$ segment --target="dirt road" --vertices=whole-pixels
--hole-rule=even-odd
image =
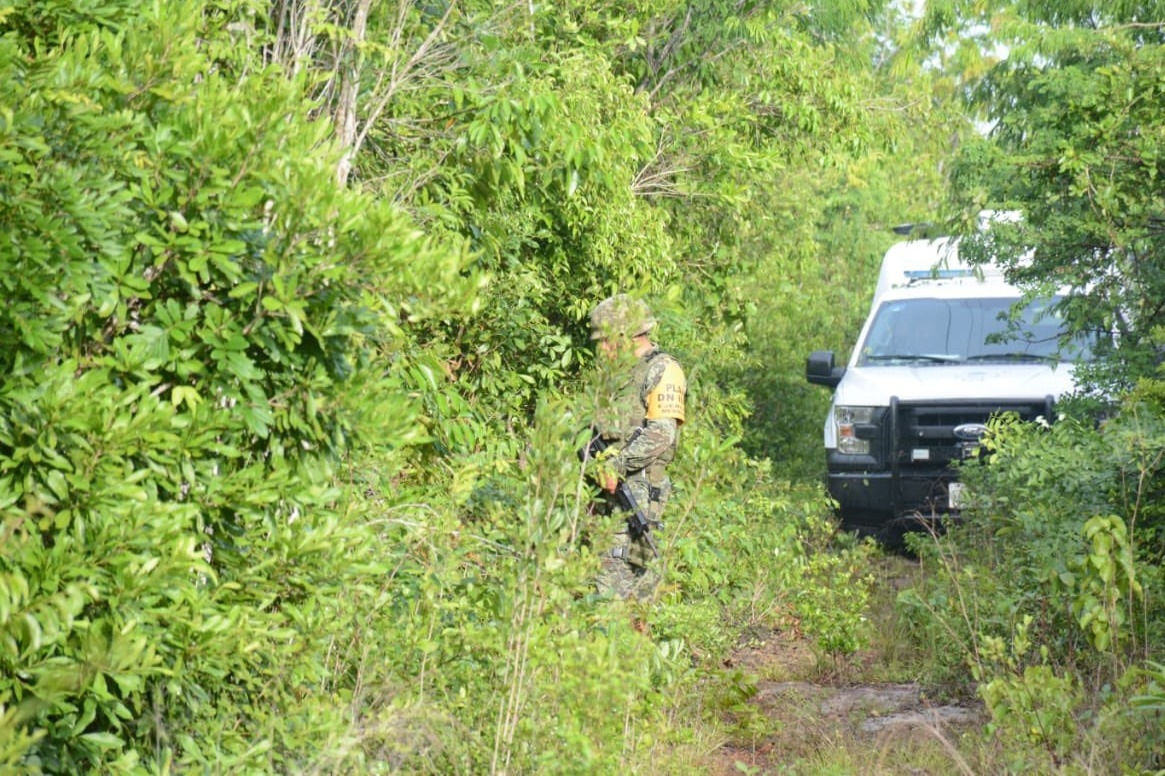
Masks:
[[[964,735],[980,741],[985,717],[982,706],[973,699],[940,698],[941,693],[910,679],[910,661],[893,655],[892,637],[871,639],[872,647],[835,664],[828,657],[815,654],[811,644],[793,628],[753,632],[732,652],[723,669],[741,689],[740,702],[728,706],[724,714],[730,737],[717,752],[715,773],[722,774],[974,774],[962,752],[975,749],[965,745]],[[913,583],[918,566],[905,559],[889,559],[880,571],[877,600],[870,613],[874,634],[895,634],[893,601],[899,590]]]

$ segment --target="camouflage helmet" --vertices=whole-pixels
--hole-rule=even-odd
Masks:
[[[589,313],[593,340],[611,336],[620,336],[632,337],[647,333],[654,327],[656,322],[647,304],[626,294],[618,294],[602,301]]]

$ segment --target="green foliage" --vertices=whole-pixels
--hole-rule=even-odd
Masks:
[[[0,64],[5,76],[0,218],[13,238],[0,248],[6,304],[0,322],[9,335],[1,351],[0,503],[4,552],[0,560],[0,702],[14,727],[3,756],[27,772],[124,771],[196,766],[238,771],[300,768],[308,739],[319,745],[340,716],[317,709],[315,729],[289,710],[323,683],[332,599],[348,588],[362,538],[339,510],[332,479],[336,457],[361,431],[380,433],[379,444],[407,443],[411,403],[387,385],[366,386],[375,351],[402,337],[401,320],[421,319],[469,302],[474,288],[459,250],[434,250],[388,208],[337,186],[321,127],[308,121],[300,86],[273,74],[234,81],[214,69],[224,51],[220,18],[194,3],[126,12],[117,25],[75,26],[58,43],[20,39],[31,18],[20,8],[4,17],[13,32],[0,39]],[[356,427],[360,401],[378,402],[376,426]]]
[[[1146,665],[1143,670],[1144,674],[1149,678],[1149,682],[1143,694],[1133,698],[1133,706],[1151,713],[1158,713],[1165,712],[1165,665],[1152,661],[1147,661]]]
[[[952,174],[954,202],[969,233],[980,209],[1020,210],[1023,222],[998,226],[968,241],[969,255],[999,254],[1009,265],[1009,275],[1028,287],[1047,291],[1058,286],[1071,288],[1074,298],[1063,308],[1074,328],[1102,336],[1118,333],[1117,356],[1104,380],[1125,388],[1154,369],[1155,328],[1161,315],[1163,179],[1159,147],[1163,119],[1159,107],[1165,69],[1159,23],[1156,3],[1021,3],[1003,1],[980,4],[974,11],[965,3],[941,4],[968,13],[968,17],[939,24],[973,27],[985,15],[992,16],[990,47],[1006,46],[1009,55],[971,78],[975,104],[994,125],[990,135],[961,149]],[[986,43],[971,33],[963,45],[982,46]]]
[[[990,465],[964,467],[963,476],[970,489],[981,496],[975,512],[982,524],[954,537],[986,542],[983,559],[1012,582],[1010,592],[994,598],[1022,611],[1035,612],[1040,641],[1054,650],[1053,654],[1082,658],[1077,621],[1100,654],[1124,655],[1137,652],[1146,639],[1160,605],[1153,590],[1161,582],[1155,570],[1159,521],[1146,506],[1152,503],[1160,465],[1157,455],[1146,455],[1160,435],[1159,417],[1131,403],[1124,413],[1100,429],[1065,419],[1049,428],[1003,423],[993,426]],[[1128,638],[1123,650],[1116,645]]]
[[[336,675],[357,678],[340,684],[358,712],[350,724],[354,750],[346,763],[370,763],[380,756],[409,772],[479,771],[502,766],[518,772],[596,772],[628,762],[650,763],[669,742],[682,740],[684,720],[668,721],[707,679],[693,665],[717,664],[748,625],[777,625],[791,617],[813,554],[829,545],[833,527],[816,517],[826,508],[820,491],[773,481],[768,465],[749,462],[695,421],[686,434],[661,540],[668,565],[662,599],[651,607],[595,598],[592,588],[598,560],[587,549],[586,536],[607,528],[583,510],[590,495],[573,452],[580,440],[574,413],[560,403],[548,403],[538,414],[520,468],[499,467],[483,456],[450,457],[444,473],[428,474],[438,482],[390,483],[400,464],[386,459],[353,481],[353,493],[374,492],[373,499],[354,498],[353,507],[375,534],[382,569],[380,589],[344,598],[340,620],[353,619],[357,637],[333,647]],[[632,630],[632,617],[649,622],[650,641]],[[746,484],[730,471],[739,465],[751,472]]]
[[[589,532],[604,528],[585,522],[583,482],[575,453],[579,432],[561,403],[540,408],[522,471],[511,478],[467,468],[453,473],[445,503],[424,507],[413,502],[413,493],[399,492],[383,503],[365,502],[360,508],[385,551],[383,584],[369,599],[348,602],[343,609],[358,621],[358,640],[336,645],[340,673],[359,676],[360,714],[370,723],[382,715],[397,713],[423,744],[409,748],[403,731],[387,729],[360,742],[370,763],[380,747],[404,747],[394,753],[395,767],[413,772],[512,770],[518,772],[585,773],[608,770],[645,743],[627,738],[623,728],[628,717],[645,718],[648,730],[658,699],[651,686],[687,680],[690,669],[685,650],[663,638],[653,644],[632,630],[630,613],[622,602],[597,598],[591,590],[598,563],[582,541]],[[571,714],[545,714],[541,711],[568,708]]]
[[[557,390],[590,360],[582,320],[590,306],[613,291],[638,290],[701,322],[695,340],[680,344],[716,374],[748,371],[741,382],[759,409],[749,451],[788,458],[819,446],[801,432],[821,411],[820,392],[811,393],[798,378],[805,353],[770,349],[809,330],[814,337],[855,327],[837,325],[836,315],[852,323],[853,264],[871,262],[871,253],[850,247],[853,232],[819,246],[796,232],[820,223],[859,223],[850,205],[842,218],[823,213],[816,201],[864,187],[888,147],[896,145],[894,179],[925,176],[914,141],[894,116],[901,109],[927,137],[946,139],[945,121],[933,122],[917,105],[915,73],[898,74],[900,94],[880,100],[868,64],[880,46],[869,32],[887,9],[884,3],[756,4],[715,3],[693,10],[683,3],[650,0],[609,11],[583,3],[542,4],[528,9],[470,2],[438,15],[428,9],[374,2],[356,58],[361,87],[356,110],[366,132],[354,164],[359,181],[406,207],[427,230],[465,236],[489,278],[476,319],[430,330],[429,340],[441,342],[458,391],[494,430],[521,428],[540,390]],[[302,21],[316,36],[287,63],[312,69],[332,110],[348,61],[341,56],[352,9],[343,3]],[[283,2],[263,31],[283,53],[293,48],[281,23],[295,9]],[[742,327],[749,318],[759,321],[752,352],[743,352]],[[884,223],[908,218],[897,201],[873,217]],[[874,151],[862,167],[846,174],[842,165],[867,150]],[[776,396],[797,397],[787,416]],[[834,266],[835,249],[849,253]],[[894,191],[927,191],[899,185]]]
[[[720,657],[731,644],[734,631],[724,629],[725,620],[738,628],[794,621],[833,659],[850,656],[865,643],[865,617],[872,579],[866,572],[873,548],[864,544],[852,547],[834,546],[836,526],[827,518],[828,504],[818,489],[773,480],[768,466],[752,463],[752,482],[737,496],[719,489],[714,509],[703,508],[693,495],[685,505],[669,506],[669,511],[681,510],[679,517],[668,521],[670,604],[662,609],[657,633],[663,636],[684,636],[698,652],[712,658]],[[698,478],[703,494],[713,490],[709,477]],[[720,611],[719,617],[711,618],[708,606]],[[698,446],[690,454],[700,456]]]
[[[883,49],[873,50],[869,39],[847,41],[854,55],[865,51],[879,66],[855,87],[855,97],[874,107],[849,129],[864,139],[818,165],[795,165],[778,173],[771,189],[757,190],[753,223],[765,226],[749,233],[746,254],[758,260],[746,269],[741,287],[753,291],[747,329],[749,344],[747,357],[727,366],[727,375],[746,389],[756,408],[743,442],[750,453],[778,458],[793,476],[821,476],[823,460],[820,427],[828,406],[828,393],[804,381],[804,362],[811,350],[834,350],[840,363],[845,361],[864,320],[883,253],[897,238],[889,228],[899,224],[933,222],[944,197],[945,160],[951,139],[966,131],[966,120],[939,101],[945,85],[941,76],[912,62],[895,40],[894,26],[886,25]],[[933,95],[933,101],[919,100],[920,94]]]
[[[869,572],[869,562],[875,551],[873,543],[867,542],[855,546],[832,549],[820,546],[807,553],[790,585],[799,591],[793,606],[806,634],[815,640],[816,646],[836,663],[841,658],[849,657],[868,644],[867,614],[874,577]],[[817,531],[825,527],[818,523]]]
[[[1079,579],[1072,578],[1075,588],[1081,591],[1071,607],[1080,626],[1088,632],[1092,646],[1100,652],[1116,648],[1120,640],[1127,639],[1128,608],[1137,606],[1143,590],[1136,578],[1136,568],[1125,522],[1115,515],[1091,517],[1083,528],[1084,539],[1091,544],[1087,555],[1073,564]]]
[[[1011,767],[1061,768],[1082,757],[1141,768],[1153,755],[1140,741],[1155,728],[1153,719],[1125,714],[1141,665],[1161,660],[1157,649],[1163,621],[1159,499],[1163,430],[1159,409],[1131,396],[1118,414],[1100,426],[1066,418],[1049,427],[1002,418],[992,424],[988,442],[992,455],[983,463],[965,464],[960,475],[972,494],[973,504],[966,525],[952,527],[944,538],[915,543],[921,558],[936,573],[923,588],[902,593],[901,610],[921,637],[930,640],[934,654],[949,656],[937,669],[947,677],[960,675],[958,660],[965,660],[992,712],[994,729],[1014,762]]]
[[[1009,650],[1000,638],[985,639],[981,655],[984,661],[984,678],[992,677],[980,687],[980,692],[992,717],[988,732],[1002,737],[1017,736],[1045,751],[1048,764],[1054,767],[1062,765],[1078,739],[1076,716],[1084,695],[1074,674],[1058,675],[1053,667],[1043,664],[1032,665],[1024,658],[1031,646],[1027,632],[1032,620],[1028,617],[1018,623]],[[1043,762],[1010,762],[1011,769],[1041,768]]]

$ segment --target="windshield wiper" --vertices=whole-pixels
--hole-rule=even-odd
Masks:
[[[865,356],[865,360],[872,361],[886,361],[893,360],[916,361],[922,361],[934,363],[947,363],[958,362],[963,359],[959,356],[955,355],[915,354],[869,354]]]
[[[987,353],[968,356],[966,361],[998,361],[1053,362],[1058,360],[1055,356],[1032,353],[1016,352],[1008,352],[1004,353]]]

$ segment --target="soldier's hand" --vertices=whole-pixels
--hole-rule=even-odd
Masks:
[[[595,483],[605,491],[612,494],[616,491],[618,484],[618,474],[609,461],[614,455],[614,451],[609,450],[599,454],[594,461],[591,470],[591,475]]]

